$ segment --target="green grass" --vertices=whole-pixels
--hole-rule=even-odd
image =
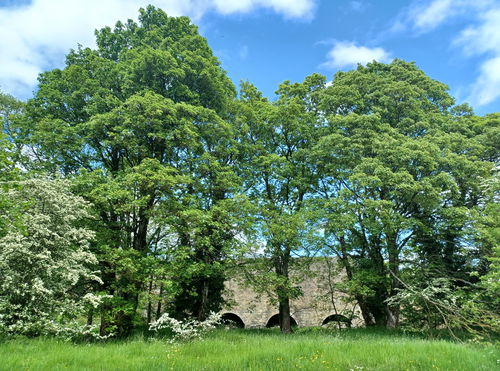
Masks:
[[[340,332],[318,329],[299,329],[295,334],[284,336],[273,330],[219,330],[213,333],[205,340],[182,344],[172,345],[159,340],[140,339],[92,344],[76,344],[50,339],[24,339],[10,340],[0,343],[0,370],[191,370],[358,370],[457,370],[500,370],[500,350],[491,345],[478,345],[460,344],[442,340],[432,341],[406,336],[396,333],[359,329]]]

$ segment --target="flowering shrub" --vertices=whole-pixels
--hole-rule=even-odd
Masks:
[[[90,294],[94,284],[102,283],[96,270],[98,262],[95,256],[90,250],[90,244],[94,237],[94,233],[82,225],[82,220],[90,218],[87,202],[71,193],[69,181],[63,180],[31,179],[26,181],[4,184],[8,191],[2,195],[17,207],[13,210],[0,210],[0,214],[4,227],[0,235],[0,332],[9,335],[25,335],[29,336],[50,335],[73,337],[76,333],[89,334],[95,331],[78,323],[78,318],[90,308],[97,308],[104,297]]]
[[[165,334],[172,336],[171,342],[182,341],[187,341],[196,339],[200,339],[208,332],[213,329],[218,325],[221,324],[221,314],[212,312],[205,321],[190,320],[186,321],[180,321],[170,317],[166,312],[156,321],[151,324],[149,328],[152,331]]]

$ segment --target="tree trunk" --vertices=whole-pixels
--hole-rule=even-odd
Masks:
[[[116,327],[116,335],[119,337],[127,337],[132,333],[133,327],[134,318],[137,312],[139,296],[140,287],[136,287],[135,292],[127,292],[121,293],[120,297],[127,303],[131,304],[131,308],[123,309],[117,311],[114,317],[114,323]]]
[[[91,326],[93,323],[93,315],[94,311],[92,307],[91,309],[89,309],[87,316],[87,326]]]
[[[369,304],[369,308],[375,322],[375,326],[382,327],[387,327],[387,305],[384,303],[386,295],[378,296],[376,292],[376,298]]]
[[[340,246],[341,254],[340,258],[346,272],[347,279],[350,281],[353,279],[353,273],[347,250],[347,247],[344,234],[339,235],[339,242]],[[362,316],[367,327],[375,325],[374,319],[372,315],[368,305],[365,299],[362,295],[354,295],[357,301],[361,311]]]
[[[356,299],[360,308],[362,316],[366,326],[368,327],[375,326],[375,321],[367,303],[365,299],[362,295],[356,295]]]
[[[161,284],[160,287],[159,295],[159,299],[157,304],[156,315],[156,320],[158,320],[160,318],[162,309],[162,300],[163,288],[163,284]]]
[[[391,285],[389,291],[389,297],[392,297],[396,295],[400,286],[399,279],[399,250],[397,244],[397,232],[387,234],[387,238],[389,261],[389,266],[391,281]],[[386,305],[387,325],[388,328],[395,328],[399,326],[399,317],[400,309],[399,305]]]
[[[292,332],[290,317],[291,317],[290,312],[290,304],[288,295],[283,295],[279,300],[279,317],[280,329],[282,333],[287,334]]]
[[[101,306],[100,315],[100,327],[99,332],[100,336],[107,336],[111,334],[112,322],[112,316],[113,308],[112,304],[108,301]],[[103,281],[102,290],[113,297],[115,295],[115,291],[113,287],[114,283],[116,280],[116,275],[113,270],[113,268],[108,262],[104,261],[101,264],[102,279]]]
[[[397,328],[399,325],[399,315],[400,309],[399,311],[399,306],[388,306],[387,309],[387,325],[385,325],[389,328]]]
[[[371,288],[374,292],[374,294],[366,299],[370,311],[374,319],[376,326],[383,327],[387,327],[387,305],[385,302],[388,297],[388,292],[389,288],[383,283],[386,279],[388,273],[383,254],[382,253],[381,240],[380,236],[374,236],[370,241],[368,252],[368,256],[370,260],[371,265],[369,269],[374,275],[380,279],[380,282],[374,284]]]
[[[199,321],[202,321],[206,319],[207,315],[208,302],[209,288],[209,278],[207,277],[203,277],[201,292],[201,300],[197,317]]]
[[[330,298],[333,309],[336,316],[339,314],[337,308],[335,301],[335,294],[334,285],[332,281],[332,266],[331,268],[332,263],[331,259],[329,257],[325,257],[325,262],[327,266],[328,270],[328,275],[327,275],[329,291],[330,293]],[[338,329],[341,330],[341,322],[336,320]]]
[[[147,315],[147,323],[150,324],[152,320],[152,302],[151,298],[153,287],[153,278],[151,278],[149,283],[148,292],[148,296]]]
[[[149,223],[149,219],[146,215],[146,210],[142,208],[139,211],[139,216],[135,230],[133,238],[133,246],[134,250],[143,252],[147,251],[148,246],[147,239],[147,235]]]
[[[292,332],[290,318],[290,299],[288,283],[289,275],[289,268],[288,266],[290,257],[288,251],[281,251],[278,246],[277,251],[278,253],[274,260],[275,267],[275,271],[278,277],[283,278],[285,284],[277,286],[277,293],[279,304],[279,321],[281,332],[286,334]]]
[[[100,336],[106,336],[110,335],[110,329],[112,326],[111,318],[112,314],[112,307],[110,304],[106,304],[101,307],[101,319],[99,331]]]

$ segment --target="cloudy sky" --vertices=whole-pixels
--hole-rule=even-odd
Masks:
[[[78,45],[94,46],[94,29],[113,24],[118,20],[136,19],[138,9],[150,3],[165,10],[169,15],[188,15],[193,19],[236,84],[241,80],[250,80],[267,95],[272,98],[278,84],[284,80],[300,81],[308,74],[319,72],[331,78],[336,71],[349,69],[372,60],[388,62],[395,58],[413,61],[430,76],[449,85],[451,93],[460,102],[469,102],[478,114],[500,112],[500,0],[250,0],[0,0],[0,89],[21,99],[29,98],[36,87],[36,77],[41,71],[63,66],[65,53]]]

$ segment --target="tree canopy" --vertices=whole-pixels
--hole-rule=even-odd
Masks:
[[[135,327],[161,317],[164,312],[180,320],[193,317],[201,321],[224,306],[224,283],[231,268],[249,265],[254,286],[278,304],[281,331],[290,333],[290,301],[303,294],[291,271],[312,274],[305,258],[333,255],[346,276],[340,288],[357,304],[366,325],[436,329],[443,325],[476,329],[480,325],[498,332],[498,219],[499,113],[478,117],[466,103],[457,106],[446,85],[430,78],[414,64],[397,59],[388,64],[373,62],[350,71],[339,71],[329,83],[326,77],[314,73],[299,83],[286,81],[279,85],[274,101],[264,97],[250,82],[242,82],[239,94],[205,40],[187,17],[171,17],[151,5],[139,12],[139,19],[96,30],[96,49],[78,47],[67,54],[65,67],[41,73],[35,96],[24,103],[0,94],[0,114],[3,130],[0,140],[0,243],[1,271],[0,327],[10,333],[41,334],[50,321],[66,323],[84,314],[88,328],[98,327],[100,336],[129,336]],[[448,303],[453,303],[456,316],[441,309]],[[44,300],[35,302],[29,298],[44,294]],[[476,323],[460,321],[466,315]],[[85,305],[80,298],[95,298]],[[14,289],[14,280],[23,284]]]

